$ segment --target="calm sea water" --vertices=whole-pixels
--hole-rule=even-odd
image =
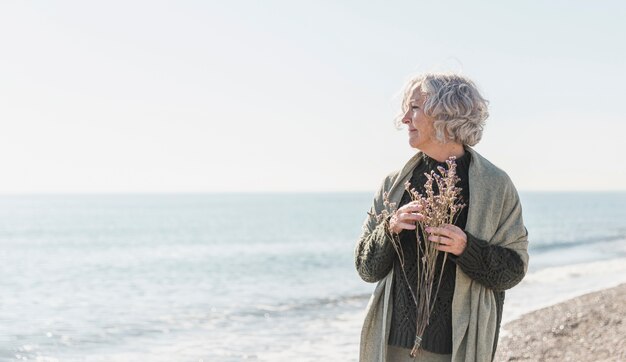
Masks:
[[[353,267],[353,247],[372,197],[371,193],[336,193],[332,194],[192,194],[170,195],[44,195],[0,196],[0,361],[28,360],[35,361],[227,361],[255,360],[282,361],[356,361],[360,325],[367,299],[374,286],[360,280]],[[507,295],[509,317],[567,295],[620,281],[626,256],[626,193],[522,193],[525,219],[531,238],[531,266],[527,279]]]

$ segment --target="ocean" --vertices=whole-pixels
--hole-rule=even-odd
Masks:
[[[362,281],[354,269],[353,249],[372,199],[372,193],[297,193],[248,194],[4,195],[0,199],[0,361],[356,361],[363,312],[374,285]],[[506,293],[504,320],[512,320],[523,313],[590,291],[626,282],[626,193],[521,193],[525,222],[529,232],[531,261],[528,273],[523,282]]]

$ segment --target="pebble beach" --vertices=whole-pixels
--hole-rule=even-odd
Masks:
[[[528,313],[504,325],[505,336],[500,339],[495,361],[626,361],[626,283],[619,286],[583,295],[558,304]]]

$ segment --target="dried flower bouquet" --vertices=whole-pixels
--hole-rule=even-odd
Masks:
[[[409,193],[412,201],[418,204],[423,220],[416,222],[415,239],[417,246],[417,284],[412,286],[407,276],[405,268],[405,259],[398,234],[388,231],[388,235],[397,254],[402,272],[417,310],[415,343],[410,356],[415,357],[420,348],[423,334],[428,324],[440,286],[443,273],[447,258],[447,253],[444,253],[443,261],[437,282],[435,287],[435,279],[437,259],[440,252],[436,247],[437,243],[430,241],[426,229],[430,227],[439,227],[445,224],[453,224],[461,209],[467,205],[462,204],[461,196],[461,188],[455,186],[460,179],[456,174],[456,159],[452,157],[446,161],[447,169],[441,166],[437,168],[438,174],[434,171],[424,175],[428,178],[424,186],[424,195],[412,188],[409,182],[405,182],[405,188]],[[379,222],[388,222],[390,217],[396,212],[396,204],[389,202],[388,194],[384,194],[384,209],[378,217]]]

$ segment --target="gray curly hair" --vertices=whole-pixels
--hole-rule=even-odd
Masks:
[[[402,126],[402,120],[410,106],[411,97],[418,88],[425,97],[424,113],[429,117],[434,119],[435,136],[440,142],[444,143],[452,141],[465,145],[474,146],[480,141],[485,123],[489,115],[488,108],[488,101],[481,96],[475,84],[467,77],[452,73],[425,73],[412,78],[405,87],[403,95],[402,106],[403,113],[397,116],[395,120],[398,127]]]

